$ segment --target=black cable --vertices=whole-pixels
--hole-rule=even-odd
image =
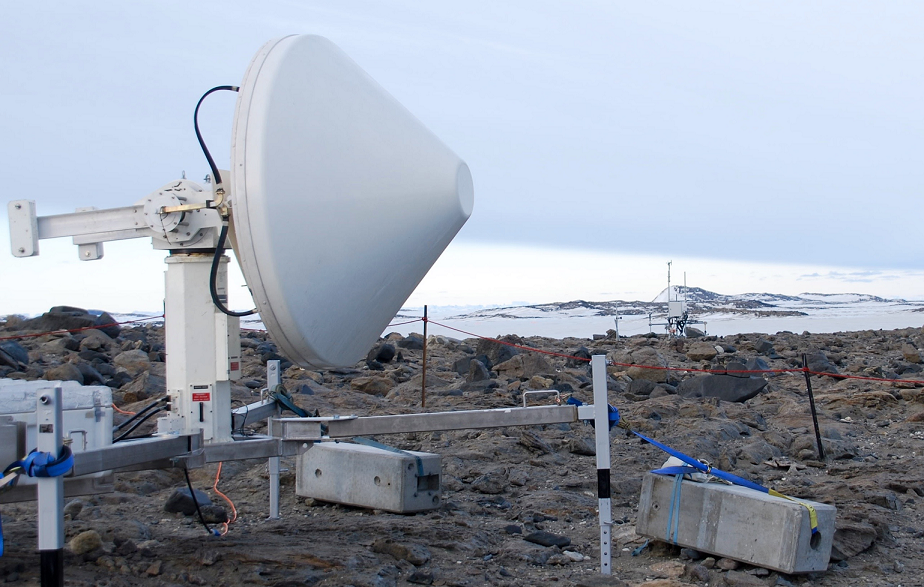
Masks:
[[[206,146],[199,129],[198,122],[198,112],[201,105],[207,96],[217,91],[238,91],[240,87],[234,86],[218,86],[209,90],[201,97],[196,106],[194,113],[194,128],[198,141],[209,164],[216,186],[222,183],[220,174],[209,151]]]
[[[187,485],[190,492],[190,495],[194,503],[200,521],[210,535],[218,536],[217,531],[212,530],[205,521],[198,504],[188,473],[188,469],[184,466],[184,473]]]
[[[113,444],[122,440],[123,440],[135,430],[139,427],[151,417],[159,412],[167,410],[169,408],[167,406],[163,406],[159,408],[151,411],[142,418],[132,426],[125,432],[118,437],[113,440]]]
[[[123,422],[114,427],[114,432],[121,430],[123,428],[138,418],[142,416],[146,412],[151,409],[155,407],[159,404],[167,400],[169,398],[166,396],[162,398],[153,402],[139,411]]]
[[[224,244],[226,239],[229,226],[227,220],[223,220],[222,226],[212,262],[211,267],[209,284],[211,297],[214,305],[223,313],[229,316],[236,317],[242,317],[252,315],[258,312],[256,309],[244,312],[235,312],[230,310],[223,304],[218,295],[217,290],[217,276],[221,258],[224,253]]]

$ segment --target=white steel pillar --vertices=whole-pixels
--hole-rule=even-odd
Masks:
[[[227,316],[216,308],[211,298],[209,285],[211,264],[214,253],[210,252],[173,253],[167,259],[165,308],[166,385],[170,401],[170,414],[158,421],[158,433],[195,434],[201,429],[206,443],[231,441],[231,413],[230,380],[240,375],[240,356],[239,318]],[[228,258],[223,256],[220,262],[217,280],[217,294],[226,297]]]
[[[38,548],[40,556],[41,583],[43,587],[64,586],[63,564],[64,526],[63,514],[64,502],[63,476],[37,477],[38,521]],[[51,454],[56,458],[60,455],[62,443],[63,411],[62,389],[59,382],[53,389],[42,391],[38,394],[36,410],[37,440],[37,450]]]
[[[269,489],[269,519],[278,519],[280,516],[279,504],[280,486],[280,457],[270,457],[268,461],[269,477],[270,484]],[[271,394],[277,386],[281,384],[281,372],[279,360],[271,360],[267,362],[267,388]],[[272,417],[267,420],[267,435],[273,437],[274,418]],[[280,410],[277,402],[276,414],[278,417]]]
[[[612,525],[610,471],[611,466],[610,445],[609,416],[607,386],[606,355],[592,355],[592,375],[594,398],[594,411],[598,498],[598,502],[600,533],[600,573],[606,575],[611,575],[612,535],[611,529]]]

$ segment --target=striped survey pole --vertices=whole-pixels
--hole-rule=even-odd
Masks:
[[[600,573],[606,575],[611,575],[611,530],[612,524],[611,503],[610,470],[611,463],[610,454],[609,416],[607,388],[606,355],[594,355],[591,362],[593,381],[595,429],[598,504],[600,532]]]

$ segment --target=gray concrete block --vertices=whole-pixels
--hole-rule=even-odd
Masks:
[[[679,516],[676,543],[682,546],[790,574],[827,570],[835,526],[836,507],[801,499],[814,507],[817,513],[819,534],[812,538],[809,511],[798,503],[743,487],[684,480],[681,485],[679,507],[674,508],[674,516]],[[640,535],[669,542],[668,523],[674,489],[674,477],[647,473],[643,480],[636,531]]]
[[[324,442],[315,444],[297,457],[296,486],[297,495],[326,501],[399,513],[426,511],[439,507],[441,499],[440,476],[442,459],[436,454],[412,451],[396,452],[369,446],[345,443]],[[419,458],[423,471],[419,474],[417,458]]]

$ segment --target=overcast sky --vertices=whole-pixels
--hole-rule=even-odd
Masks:
[[[666,260],[684,258],[691,284],[709,288],[708,274],[723,275],[723,294],[750,291],[857,291],[907,297],[924,296],[920,231],[924,180],[924,36],[924,4],[916,2],[516,2],[60,2],[8,3],[0,12],[0,170],[4,199],[36,199],[39,214],[67,212],[78,206],[116,207],[130,204],[183,173],[197,181],[208,171],[192,130],[192,111],[200,95],[211,86],[239,83],[252,56],[267,39],[293,33],[318,33],[331,39],[470,164],[475,184],[475,213],[415,299],[471,289],[466,303],[543,302],[566,296],[587,298],[640,291],[639,299],[652,299],[665,279]],[[162,289],[161,258],[142,243],[107,243],[105,260],[77,266],[75,247],[43,244],[41,257],[14,261],[3,244],[0,312],[35,312],[62,302],[75,274],[141,305],[152,303],[131,288]],[[201,112],[204,133],[220,166],[227,166],[234,94],[214,95]],[[19,276],[18,294],[8,290],[11,276]],[[788,277],[768,280],[774,267]],[[749,281],[745,266],[765,281]],[[5,205],[0,234],[7,240]]]

